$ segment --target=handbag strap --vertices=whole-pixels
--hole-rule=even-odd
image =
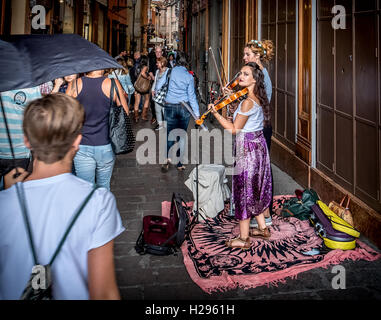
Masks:
[[[16,184],[17,192],[24,220],[27,230],[28,238],[29,242],[32,252],[34,263],[35,265],[39,265],[38,260],[37,254],[35,249],[32,232],[28,216],[25,198],[25,194],[24,190],[23,183],[19,182]],[[99,187],[95,186],[83,202],[78,210],[74,216],[72,220],[60,241],[49,263],[51,266],[54,261],[65,241],[74,224],[88,202],[95,191]]]
[[[77,99],[79,94],[78,91],[78,84],[77,79],[76,77],[75,84],[77,96]]]
[[[116,93],[120,103],[121,103],[120,94],[119,96],[118,88],[116,84],[114,79],[112,77],[111,79],[111,83],[110,100],[110,105],[112,105],[114,98],[114,88],[116,92]]]
[[[343,207],[343,205],[345,198],[349,198],[347,200],[347,203],[345,207],[347,209],[349,209],[349,207],[350,198],[349,194],[346,194],[342,199],[340,203],[340,206]]]
[[[349,195],[347,194],[348,199],[347,202],[346,207],[344,208],[349,209],[349,204],[351,199]]]
[[[169,70],[167,72],[166,83],[164,84],[168,86],[170,79],[172,68],[168,68]]]

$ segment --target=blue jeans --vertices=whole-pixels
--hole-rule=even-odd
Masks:
[[[182,129],[186,131],[188,127],[190,119],[190,113],[180,104],[166,104],[164,108],[164,117],[167,124],[167,159],[168,157],[168,153],[171,147],[174,145],[175,141],[169,140],[169,135],[172,130],[177,129]],[[184,150],[185,146],[185,137],[177,137],[177,141],[179,141],[180,146],[176,156],[181,158],[179,159],[183,159]],[[182,166],[181,162],[178,162],[177,165],[178,167]]]
[[[74,159],[74,163],[76,174],[78,177],[90,182],[94,184],[95,183],[100,187],[104,187],[110,190],[110,183],[114,165],[115,161],[115,156],[110,143],[109,145],[97,146],[80,145],[77,153]]]

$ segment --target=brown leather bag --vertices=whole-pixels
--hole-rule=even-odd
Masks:
[[[142,73],[140,73],[136,81],[135,82],[134,87],[137,92],[141,94],[145,94],[149,92],[151,85],[151,80],[142,76]]]
[[[348,223],[352,226],[354,226],[353,218],[350,210],[349,209],[350,198],[348,194],[344,196],[339,205],[337,202],[333,201],[330,202],[328,207],[331,210],[338,216]],[[347,196],[348,198],[345,208],[343,205],[344,201]]]

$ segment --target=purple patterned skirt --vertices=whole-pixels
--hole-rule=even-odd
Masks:
[[[244,220],[260,214],[270,206],[272,194],[272,186],[270,160],[266,143],[262,131],[246,133],[241,132],[236,136],[235,145],[235,162],[233,180],[233,199],[235,207],[235,218],[239,220]]]

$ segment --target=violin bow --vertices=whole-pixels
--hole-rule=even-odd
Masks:
[[[222,57],[221,49],[219,47],[218,50],[220,58],[222,69],[224,77],[225,83],[228,83],[228,79],[227,79],[225,71],[223,62]]]
[[[221,93],[224,87],[222,81],[217,65],[215,57],[213,51],[212,47],[209,47],[209,51],[210,51],[213,62],[213,64],[215,68],[218,78],[220,85],[220,87]]]

